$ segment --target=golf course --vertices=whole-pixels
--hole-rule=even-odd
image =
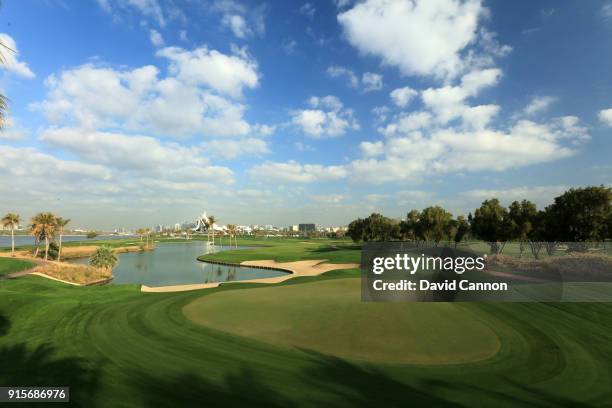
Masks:
[[[334,270],[318,276],[293,278],[279,284],[227,283],[216,288],[174,293],[142,293],[138,285],[73,286],[30,275],[0,281],[0,385],[70,385],[71,406],[101,407],[184,406],[381,406],[456,407],[494,406],[582,407],[609,406],[612,399],[612,304],[602,303],[361,303],[359,270]],[[360,247],[343,240],[243,239],[238,243],[251,248],[206,255],[203,259],[237,263],[247,260],[266,259],[285,262],[315,258],[333,263],[359,262]],[[20,262],[4,257],[0,259],[0,271],[5,274],[26,267]]]

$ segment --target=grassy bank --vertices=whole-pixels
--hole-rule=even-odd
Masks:
[[[32,268],[36,265],[31,262],[23,260],[3,257],[0,257],[0,276]]]

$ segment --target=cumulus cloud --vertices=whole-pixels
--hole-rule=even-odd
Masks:
[[[479,205],[483,201],[494,197],[499,199],[504,205],[508,205],[513,201],[518,201],[527,199],[535,203],[541,208],[553,202],[554,197],[558,196],[569,188],[564,185],[554,185],[550,186],[523,186],[506,189],[478,189],[461,192],[460,196],[465,199],[473,206]]]
[[[364,54],[380,57],[385,64],[398,67],[404,75],[425,75],[440,78],[453,78],[465,69],[465,63],[461,53],[478,38],[478,25],[484,10],[479,0],[445,0],[431,1],[419,0],[410,2],[398,0],[366,0],[339,14],[338,19],[349,42]]]
[[[19,60],[19,51],[16,42],[12,37],[5,33],[0,33],[0,42],[7,48],[1,49],[5,60],[5,64],[1,64],[0,67],[9,71],[19,76],[29,79],[35,78],[35,75],[26,63]]]
[[[363,157],[350,164],[351,173],[355,179],[374,182],[401,181],[419,181],[428,176],[466,171],[502,171],[518,167],[547,162],[571,156],[577,152],[576,147],[588,140],[589,136],[585,128],[580,126],[576,117],[570,116],[555,119],[546,125],[527,120],[520,120],[506,131],[487,129],[467,131],[449,127],[443,128],[434,128],[425,133],[418,131],[409,131],[401,137],[397,131],[388,140],[362,145]],[[374,152],[380,157],[372,157]]]
[[[327,71],[328,75],[333,78],[338,78],[342,77],[346,79],[348,85],[353,88],[357,88],[359,85],[359,79],[355,73],[351,70],[345,67],[333,65],[328,68]]]
[[[367,72],[362,75],[362,83],[364,87],[364,92],[374,91],[382,89],[383,83],[383,79],[382,75],[370,72]]]
[[[158,30],[151,29],[150,32],[150,40],[153,46],[157,48],[158,48],[164,45],[164,40],[160,32],[156,31]]]
[[[172,65],[170,76],[160,78],[159,70],[153,66],[145,66],[130,70],[118,70],[108,67],[89,64],[64,71],[57,75],[52,75],[46,79],[47,99],[32,106],[42,111],[52,124],[77,126],[92,129],[121,129],[135,131],[145,131],[160,135],[177,136],[203,135],[208,136],[245,136],[256,130],[243,117],[246,106],[218,92],[225,91],[236,95],[241,93],[242,88],[257,81],[239,68],[235,69],[236,77],[231,77],[231,70],[222,72],[227,63],[230,67],[240,66],[242,60],[236,56],[225,56],[200,49],[201,53],[196,51],[196,55],[208,55],[210,59],[203,62],[194,57],[191,61],[188,56],[176,56],[177,62]],[[213,67],[206,73],[190,73],[198,67],[199,60],[204,67]],[[172,55],[182,52],[173,49]],[[207,85],[214,82],[214,87]]]
[[[22,126],[18,123],[11,117],[6,117],[4,125],[0,130],[0,140],[11,141],[17,141],[25,139],[29,135],[30,131]]]
[[[169,69],[171,73],[186,83],[206,86],[220,93],[236,98],[241,97],[245,88],[256,88],[259,84],[259,78],[256,61],[249,56],[245,48],[235,49],[233,55],[224,54],[216,50],[211,50],[205,47],[197,48],[191,51],[178,47],[168,47],[158,51],[157,55],[169,59],[171,63]]]
[[[546,110],[550,105],[556,101],[556,98],[548,96],[535,96],[530,102],[524,109],[524,113],[528,115],[533,115],[537,113],[540,113]]]
[[[309,109],[295,110],[291,112],[291,123],[302,130],[308,136],[315,138],[335,137],[345,134],[347,130],[355,130],[359,129],[359,125],[357,121],[353,116],[352,110],[344,108],[342,102],[335,96],[329,95],[322,97],[312,96],[307,103],[314,109]]]
[[[608,108],[610,109],[604,109],[599,111],[598,116],[598,120],[599,118],[600,122],[607,126],[611,126],[612,128],[612,108]]]
[[[404,87],[395,89],[390,93],[390,97],[395,105],[401,108],[405,108],[413,98],[418,95],[417,91],[409,87]]]
[[[348,174],[347,170],[342,166],[326,166],[315,164],[301,164],[295,161],[290,161],[285,163],[273,162],[266,162],[260,165],[255,166],[248,171],[250,177],[258,181],[268,183],[282,182],[301,183],[309,183],[336,180],[345,178]]]

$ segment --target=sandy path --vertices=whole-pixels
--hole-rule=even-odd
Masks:
[[[342,264],[337,264],[325,263],[326,260],[310,260],[280,263],[273,260],[259,260],[257,261],[244,261],[239,265],[250,267],[262,267],[280,269],[286,271],[286,275],[276,277],[234,281],[242,283],[269,283],[267,284],[279,283],[295,277],[304,276],[316,276],[332,270],[343,269],[360,268],[359,264],[352,263]],[[144,285],[141,286],[141,292],[176,292],[212,288],[217,287],[225,282],[215,282],[213,283],[179,285],[156,287],[151,287]]]

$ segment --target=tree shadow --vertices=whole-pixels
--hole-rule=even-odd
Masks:
[[[324,355],[314,351],[301,349],[314,358],[315,366],[304,371],[306,382],[314,387],[321,388],[334,395],[337,402],[331,404],[327,401],[320,401],[322,405],[329,406],[390,407],[417,407],[456,408],[464,406],[420,387],[416,387],[396,380],[377,369],[358,365],[336,357]]]
[[[350,244],[341,244],[337,245],[332,245],[309,249],[309,252],[318,253],[326,253],[340,251],[345,251],[352,250],[356,251],[361,250],[361,246],[360,245]]]
[[[70,386],[70,406],[81,407],[90,407],[94,406],[96,391],[98,387],[99,368],[87,368],[83,359],[72,357],[55,357],[56,353],[55,348],[47,344],[41,345],[31,350],[22,343],[0,348],[0,386],[27,386],[32,387],[41,386]],[[37,406],[34,404],[25,402],[23,406]],[[20,404],[11,403],[10,406],[20,406]],[[44,406],[49,404],[40,404]]]
[[[150,407],[170,407],[195,406],[218,407],[264,407],[271,408],[292,407],[296,406],[292,401],[265,384],[249,369],[244,369],[238,373],[226,375],[220,382],[214,382],[190,371],[174,376],[153,376],[139,372],[132,375],[133,381],[131,385],[139,395],[143,397],[142,405]]]
[[[0,336],[3,336],[7,334],[9,330],[10,326],[10,320],[4,316],[5,315],[0,314]]]

